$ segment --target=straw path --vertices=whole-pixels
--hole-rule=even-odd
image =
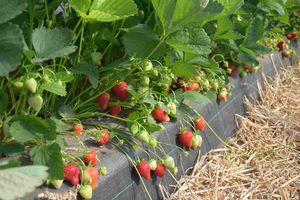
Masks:
[[[248,109],[248,113],[245,117],[241,116],[237,116],[238,129],[236,134],[227,141],[231,148],[223,147],[211,151],[202,157],[194,167],[191,173],[182,177],[174,187],[175,191],[172,195],[165,195],[165,199],[214,199],[218,200],[229,199],[300,199],[300,65],[285,69],[281,76],[276,76],[272,81],[266,82],[265,89],[260,89],[260,100],[255,100],[254,105],[246,98],[245,103]]]

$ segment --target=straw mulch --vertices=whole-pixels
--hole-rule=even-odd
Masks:
[[[266,82],[265,89],[260,91],[260,101],[255,100],[254,106],[249,100],[245,101],[249,111],[246,117],[241,116],[237,116],[238,130],[234,136],[228,142],[228,146],[223,147],[212,151],[199,159],[189,175],[184,175],[175,187],[176,191],[166,199],[238,199],[300,199],[300,133],[300,66],[298,67],[290,67],[283,72],[283,76],[278,76],[270,82]],[[298,134],[298,148],[296,140]]]

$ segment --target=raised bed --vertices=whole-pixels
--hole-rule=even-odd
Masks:
[[[236,130],[235,114],[245,115],[246,109],[243,103],[245,96],[249,97],[258,95],[258,85],[263,86],[264,77],[273,76],[283,67],[290,65],[295,62],[295,58],[288,60],[282,58],[280,53],[275,52],[259,58],[260,65],[260,69],[257,74],[250,75],[243,79],[236,77],[229,80],[235,87],[233,91],[233,96],[225,103],[215,103],[206,105],[198,104],[191,104],[194,109],[201,113],[215,132],[224,140],[231,136]],[[130,162],[124,154],[116,150],[111,150],[109,146],[104,148],[100,151],[99,155],[104,164],[108,169],[108,174],[104,177],[100,177],[100,182],[99,186],[93,193],[93,199],[107,200],[114,199],[130,200],[137,199],[147,199],[145,189],[134,171]],[[179,168],[178,172],[175,178],[179,179],[183,172],[194,164],[197,158],[199,151],[195,150],[189,150],[190,154],[187,158],[180,152],[171,147],[164,150],[174,157]],[[151,181],[144,181],[152,199],[162,199],[158,186],[158,182],[162,185],[170,192],[173,192],[169,185],[175,184],[174,178],[169,174],[162,179],[153,177]],[[172,144],[176,144],[176,137],[179,131],[180,125],[179,121],[173,121],[165,125],[165,131],[155,133],[159,141],[163,141]],[[200,154],[205,154],[210,150],[215,148],[222,143],[214,134],[211,130],[207,129],[202,135],[203,139],[203,144],[200,150]],[[65,185],[59,191],[53,190],[53,192],[65,192],[70,190],[70,186]],[[44,187],[37,190],[28,197],[36,197],[39,193],[45,190]],[[300,49],[297,43],[293,44],[298,55],[300,54]],[[134,158],[134,154],[130,155]],[[51,192],[52,189],[48,188]]]

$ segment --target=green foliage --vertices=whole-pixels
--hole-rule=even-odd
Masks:
[[[1,170],[0,171],[0,180],[1,178],[0,187],[0,198],[4,200],[8,200],[13,199],[20,198],[33,191],[36,187],[40,186],[47,177],[48,176],[47,171],[47,167],[43,166],[25,166],[23,167],[15,167],[7,169]]]
[[[7,76],[9,72],[10,72],[16,69],[21,60],[23,52],[24,45],[23,44],[23,38],[21,29],[16,25],[9,23],[5,24],[0,25],[0,31],[1,29],[0,36],[0,77],[3,76]]]
[[[204,29],[197,25],[193,24],[186,26],[177,30],[177,31],[170,35],[169,39],[167,41],[168,44],[177,50],[180,50],[188,53],[201,54],[209,54],[211,50],[210,39],[206,33]]]
[[[36,52],[36,58],[33,60],[36,62],[40,62],[59,57],[62,57],[68,55],[76,50],[76,47],[70,44],[73,38],[73,35],[69,30],[65,28],[61,29],[51,29],[41,28],[39,29],[35,29],[32,36],[33,40],[33,45]]]
[[[86,63],[84,64],[80,64],[76,65],[71,68],[71,71],[76,74],[82,74],[87,76],[90,82],[94,88],[97,88],[98,85],[99,73],[97,66],[92,64]]]
[[[21,14],[26,7],[26,1],[22,0],[0,0],[0,16],[1,16],[0,20],[0,24],[2,24],[16,17],[17,15]],[[1,30],[2,32],[2,29]]]
[[[91,5],[91,0],[71,0],[70,3],[71,7],[73,7],[83,19],[89,21],[110,22],[126,18],[135,15],[137,12],[137,8],[133,0],[94,0]]]

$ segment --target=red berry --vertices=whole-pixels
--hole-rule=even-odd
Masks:
[[[115,105],[116,106],[112,106],[110,109],[110,114],[114,116],[119,116],[119,114],[120,114],[122,110],[121,106],[119,106]]]
[[[293,40],[297,38],[298,36],[297,32],[289,32],[291,33],[286,33],[286,37],[290,40]]]
[[[179,142],[184,146],[188,148],[191,148],[192,146],[193,135],[191,131],[186,130],[182,132],[179,136]]]
[[[158,107],[157,108],[153,110],[151,114],[152,114],[153,118],[158,122],[166,122],[170,121],[168,114],[162,109],[163,108]]]
[[[76,124],[73,126],[73,130],[76,134],[81,135],[83,131],[83,129],[84,129],[82,124]]]
[[[112,89],[112,93],[119,98],[120,101],[126,101],[128,98],[128,93],[127,89],[128,85],[125,81],[123,81],[113,87]]]
[[[282,53],[283,57],[288,58],[290,58],[290,53],[288,52],[284,52]]]
[[[79,175],[80,169],[77,165],[73,164],[69,164],[64,167],[64,179],[69,182],[74,186],[78,185],[79,181]]]
[[[282,41],[278,43],[277,46],[278,47],[280,51],[284,51],[286,48],[287,47],[285,42],[283,41]]]
[[[137,169],[141,176],[145,178],[146,180],[150,180],[151,179],[150,172],[150,164],[149,166],[148,162],[144,161],[141,162],[137,164]]]
[[[199,89],[200,86],[199,83],[193,83],[189,84],[187,86],[183,86],[182,88],[183,92],[195,90]]]
[[[97,99],[99,106],[102,110],[106,110],[108,106],[108,104],[110,100],[110,94],[106,93],[105,93],[101,94],[101,95],[97,97]]]
[[[83,173],[83,176],[86,176],[82,179],[86,179],[83,181],[86,182],[88,181],[86,180],[90,180],[88,182],[91,182],[89,184],[91,185],[92,189],[94,189],[98,186],[99,174],[98,169],[92,167],[88,167]]]
[[[197,129],[203,132],[204,130],[205,132],[205,127],[206,125],[205,120],[203,118],[195,120],[194,124],[195,123],[196,130]]]
[[[155,170],[153,171],[156,176],[163,177],[165,174],[166,170],[166,166],[162,164],[157,164],[157,166]]]
[[[110,136],[108,132],[109,131],[103,130],[101,131],[99,136],[100,140],[98,140],[97,144],[99,145],[103,145],[107,144],[110,138]]]
[[[83,159],[82,159],[85,164],[93,166],[97,165],[97,155],[95,150],[89,150]]]

